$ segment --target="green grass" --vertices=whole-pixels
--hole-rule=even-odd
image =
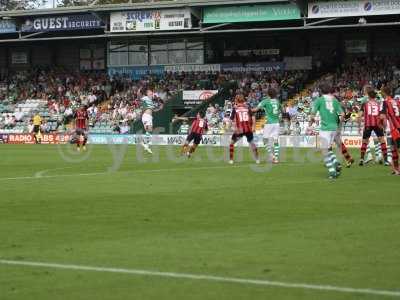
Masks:
[[[400,204],[397,190],[400,178],[391,176],[389,168],[378,165],[345,169],[341,177],[333,182],[326,179],[326,172],[321,163],[316,160],[311,150],[287,151],[285,161],[267,172],[256,172],[246,149],[243,162],[230,166],[224,161],[209,161],[206,148],[201,148],[191,161],[172,161],[170,157],[178,152],[176,148],[160,148],[159,159],[144,155],[150,162],[140,162],[141,150],[130,147],[92,146],[87,154],[69,153],[69,146],[54,146],[0,145],[0,259],[57,263],[210,275],[301,283],[387,290],[400,290]],[[391,298],[385,296],[217,282],[45,268],[0,265],[0,299],[172,299],[278,299],[299,300],[382,299]],[[212,148],[213,154],[222,158],[223,150]],[[75,162],[86,155],[86,160]]]

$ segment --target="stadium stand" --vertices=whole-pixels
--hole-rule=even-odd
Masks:
[[[31,131],[30,121],[34,113],[38,111],[44,120],[42,132],[66,131],[77,108],[84,104],[87,108],[91,133],[128,133],[132,131],[132,124],[141,119],[141,98],[146,88],[151,87],[155,92],[155,103],[160,108],[172,98],[178,96],[178,92],[184,90],[199,90],[208,89],[222,91],[228,84],[229,90],[224,92],[224,97],[215,102],[210,101],[204,108],[209,125],[209,134],[224,134],[229,126],[229,116],[232,106],[231,100],[236,93],[243,93],[251,107],[255,107],[259,102],[268,88],[278,89],[280,99],[284,105],[280,133],[292,135],[313,135],[318,133],[318,126],[308,126],[313,99],[319,96],[318,86],[321,81],[328,79],[334,83],[336,96],[341,101],[347,116],[343,129],[345,135],[357,135],[358,126],[355,121],[356,115],[360,108],[360,100],[362,96],[362,87],[368,83],[379,89],[382,84],[389,82],[396,88],[396,94],[400,94],[398,65],[398,59],[394,57],[376,57],[372,59],[360,58],[341,66],[334,72],[328,73],[309,83],[313,72],[301,71],[251,73],[231,72],[197,72],[167,73],[162,77],[146,76],[137,81],[125,76],[109,77],[105,72],[71,72],[59,69],[38,69],[28,72],[18,72],[11,74],[1,82],[0,129],[3,133],[22,133]],[[258,114],[257,130],[261,130],[264,119],[263,114]],[[178,127],[177,131],[185,134],[185,123],[182,128]]]

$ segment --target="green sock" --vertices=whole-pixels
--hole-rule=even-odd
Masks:
[[[152,136],[150,132],[146,132],[145,135],[145,144],[150,145],[151,145],[151,140]]]
[[[336,156],[333,151],[329,151],[328,154],[329,157],[335,169],[337,167],[338,163]]]
[[[280,149],[279,143],[275,143],[274,146],[274,157],[277,159],[279,159]]]
[[[374,142],[375,150],[375,157],[381,157],[382,153],[381,147],[379,141],[375,140]]]
[[[332,159],[329,153],[325,155],[324,162],[326,167],[327,167],[329,174],[330,175],[335,175],[336,173],[336,168],[333,163],[332,160]]]

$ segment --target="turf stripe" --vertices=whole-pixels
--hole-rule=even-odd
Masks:
[[[200,280],[218,282],[232,283],[252,285],[271,286],[275,287],[327,291],[338,292],[343,293],[362,294],[376,295],[385,296],[400,297],[400,291],[380,290],[376,289],[343,287],[328,285],[322,285],[284,282],[255,279],[250,279],[230,277],[224,277],[211,275],[189,274],[185,273],[165,272],[145,270],[118,268],[99,267],[78,265],[51,263],[8,260],[0,260],[0,264],[7,265],[13,265],[33,267],[61,269],[81,271],[106,272],[110,273],[133,274],[131,275],[150,276],[172,278],[181,279]]]

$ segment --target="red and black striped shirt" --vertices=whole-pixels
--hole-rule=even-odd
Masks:
[[[382,124],[380,116],[382,112],[382,108],[380,104],[374,99],[370,98],[367,102],[362,105],[361,109],[364,113],[364,127],[380,127]]]
[[[234,107],[231,114],[231,120],[235,122],[236,128],[236,133],[240,134],[244,133],[248,133],[252,132],[252,114],[251,110],[248,106],[247,104],[238,104],[234,106]]]
[[[386,114],[387,119],[389,122],[391,127],[393,128],[400,129],[400,101],[396,100],[391,97],[387,97],[384,102],[383,105],[383,110]]]
[[[78,110],[76,113],[76,128],[81,129],[86,129],[86,120],[88,119],[88,115],[86,111],[84,110]]]
[[[192,133],[196,133],[202,135],[204,131],[208,129],[208,125],[206,120],[202,118],[196,118],[193,122],[191,126],[190,132]]]

